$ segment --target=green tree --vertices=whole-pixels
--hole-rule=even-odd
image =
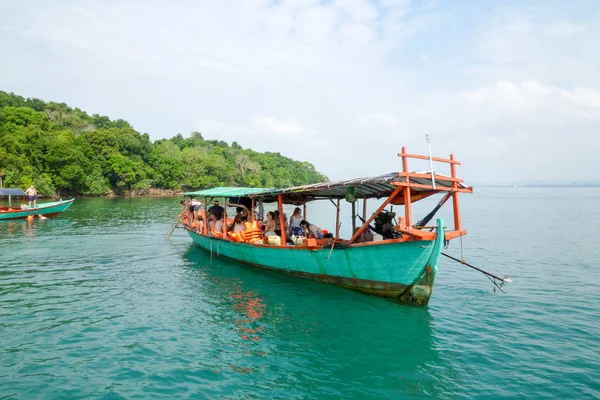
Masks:
[[[113,121],[108,117],[97,114],[89,115],[78,108],[71,108],[66,103],[46,102],[35,98],[27,99],[17,95],[0,91],[0,169],[4,174],[5,186],[25,187],[34,182],[40,193],[47,195],[67,193],[93,195],[102,195],[111,189],[119,192],[127,190],[147,190],[152,187],[173,189],[190,188],[195,189],[219,186],[286,186],[307,184],[327,180],[310,163],[292,160],[277,153],[262,153],[243,148],[236,142],[230,144],[221,140],[206,140],[200,132],[192,132],[188,138],[178,134],[170,139],[161,139],[152,143],[148,134],[139,134],[127,121],[120,119]]]

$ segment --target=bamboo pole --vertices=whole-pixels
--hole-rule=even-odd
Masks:
[[[356,229],[356,203],[354,200],[352,203],[352,232],[353,234]]]
[[[228,204],[227,202],[227,198],[225,198],[224,201],[224,206],[222,218],[223,218],[223,238],[227,240],[229,240],[229,236],[227,234],[227,208]]]
[[[412,225],[412,208],[411,199],[410,178],[406,175],[406,180],[407,186],[404,187],[404,194],[405,216],[405,220],[406,226],[410,228]],[[402,160],[403,172],[407,174],[409,172],[408,167],[408,158],[406,154],[406,147],[402,147],[402,154],[401,152]]]
[[[336,230],[335,239],[336,241],[339,240],[340,222],[340,199],[337,200],[336,210],[337,208],[336,215]]]
[[[207,208],[208,198],[206,197],[204,197],[204,216],[203,231],[206,236],[208,236],[208,215]]]
[[[285,227],[285,220],[283,212],[283,199],[281,194],[279,194],[278,197],[278,208],[280,221],[281,235],[281,245],[286,247],[287,243],[287,237]]]

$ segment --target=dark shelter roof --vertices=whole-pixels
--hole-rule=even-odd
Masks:
[[[0,196],[23,196],[26,194],[21,189],[17,188],[0,188]]]
[[[278,195],[282,195],[284,202],[289,203],[303,203],[318,199],[341,199],[346,198],[348,194],[357,199],[368,198],[381,198],[390,196],[398,187],[397,183],[406,183],[406,177],[397,172],[387,174],[371,177],[366,177],[319,183],[301,186],[275,189],[269,188],[241,188],[221,187],[186,193],[189,196],[212,197],[236,197],[259,198],[267,202],[276,201]],[[452,187],[452,181],[450,177],[435,173],[436,191],[429,187],[411,187],[411,201],[417,201],[443,190]],[[416,185],[432,185],[431,171],[414,172],[410,178],[410,183]],[[394,204],[402,204],[404,200],[402,195],[396,197]],[[459,189],[471,191],[464,184],[458,183]]]
[[[320,183],[302,186],[264,191],[257,195],[260,197],[274,197],[280,194],[288,201],[308,201],[321,198],[345,198],[350,187],[353,187],[353,194],[355,198],[380,198],[389,196],[398,186],[393,182],[405,182],[406,178],[401,176],[396,172],[383,175]],[[429,175],[426,177],[410,177],[410,184],[432,185],[431,172],[424,171],[414,174],[425,175]],[[436,187],[450,188],[453,185],[450,177],[435,173],[435,179]],[[438,189],[434,191],[426,188],[411,188],[412,193],[421,195],[437,193]],[[468,189],[465,185],[458,183],[459,188],[464,189]],[[427,196],[421,196],[422,199]]]

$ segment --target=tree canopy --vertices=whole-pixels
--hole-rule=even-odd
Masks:
[[[47,102],[0,91],[0,173],[4,173],[4,186],[25,188],[33,183],[42,195],[61,193],[92,195],[103,195],[109,192],[144,191],[152,188],[181,190],[207,188],[216,186],[285,187],[321,182],[328,179],[307,162],[297,161],[272,152],[261,153],[250,149],[243,149],[236,141],[231,144],[218,140],[205,140],[200,132],[194,132],[186,138],[179,134],[169,139],[151,141],[148,134],[140,134],[127,122],[121,119],[114,120],[97,114],[90,115],[77,108],[72,108],[63,103]]]

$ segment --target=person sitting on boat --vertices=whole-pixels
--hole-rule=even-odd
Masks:
[[[214,230],[217,232],[223,232],[224,224],[224,222],[222,218],[221,219],[217,219],[214,226]]]
[[[307,238],[314,238],[321,239],[325,236],[324,235],[321,229],[315,225],[310,223],[305,220],[300,221],[300,226],[305,230]]]
[[[219,201],[215,200],[217,201],[214,201],[214,205],[209,208],[208,211],[209,212],[213,213],[217,220],[223,219],[222,218],[224,213],[224,209],[223,207],[219,205]]]
[[[203,226],[204,222],[202,216],[198,216],[196,220],[192,222],[191,227],[191,228],[196,230],[197,233],[203,232]]]
[[[264,235],[267,236],[276,235],[275,231],[276,227],[275,215],[273,211],[271,211],[267,213],[267,220],[264,226]]]
[[[208,225],[208,231],[209,235],[212,235],[212,231],[215,230],[216,220],[215,215],[209,212],[208,215],[207,221]]]
[[[37,207],[36,200],[37,196],[37,192],[33,184],[25,191],[25,195],[28,197],[29,203],[29,208],[31,208],[33,201],[33,207],[35,208]]]
[[[236,215],[240,215],[242,218],[246,218],[247,220],[248,214],[248,210],[247,208],[243,206],[238,206],[240,207],[236,207]]]
[[[241,214],[239,214],[234,217],[233,225],[232,223],[231,230],[235,233],[237,233],[245,230],[245,227],[243,222],[243,218]]]
[[[198,233],[202,233],[204,230],[204,224],[206,223],[205,219],[201,216],[199,216],[197,230]]]
[[[301,208],[296,207],[292,215],[289,220],[289,225],[288,236],[304,236],[304,229],[300,225],[301,221],[303,220]]]

